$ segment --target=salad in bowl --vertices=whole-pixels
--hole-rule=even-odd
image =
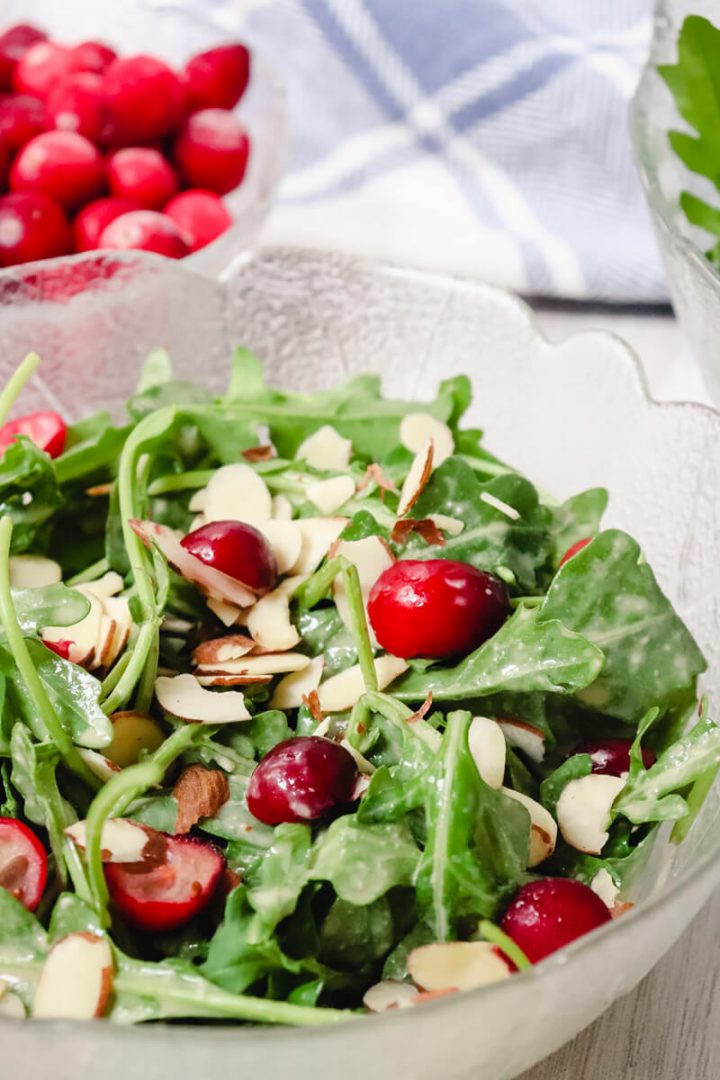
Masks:
[[[268,386],[259,359],[241,347],[222,395],[174,377],[169,355],[159,348],[150,355],[121,424],[102,411],[68,427],[52,410],[10,419],[0,431],[0,690],[0,1014],[17,1018],[96,1019],[126,1024],[169,1019],[307,1025],[361,1022],[362,1013],[416,1009],[441,996],[512,979],[632,908],[630,886],[658,843],[680,843],[689,832],[720,766],[720,732],[696,691],[704,657],[631,535],[601,524],[609,494],[595,487],[559,502],[491,452],[479,430],[462,423],[472,392],[465,375],[445,380],[432,401],[387,400],[374,373],[310,394]],[[5,421],[39,360],[31,354],[0,395],[0,414]]]

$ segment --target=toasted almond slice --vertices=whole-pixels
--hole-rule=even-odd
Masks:
[[[356,489],[358,493],[362,492],[368,488],[371,482],[375,484],[380,493],[381,501],[384,501],[384,496],[387,491],[397,492],[397,488],[393,481],[386,477],[380,465],[376,463],[371,463],[367,467],[364,475],[358,483]]]
[[[157,699],[162,708],[171,715],[190,722],[214,724],[231,723],[250,719],[250,715],[245,705],[243,693],[230,690],[221,694],[203,688],[194,676],[187,674],[182,674],[172,677],[159,676],[156,681],[155,690]]]
[[[86,594],[91,593],[101,599],[114,597],[121,593],[124,587],[124,582],[121,575],[113,571],[108,571],[101,577],[92,581],[81,584],[75,587]]]
[[[607,869],[603,867],[595,874],[590,883],[590,887],[603,901],[612,912],[616,905],[617,899],[620,889],[615,883]]]
[[[586,776],[572,780],[563,789],[557,804],[557,817],[560,830],[564,840],[576,849],[589,854],[599,855],[608,839],[612,804],[626,782],[622,777],[591,773]]]
[[[225,773],[217,769],[210,769],[196,762],[184,768],[173,789],[172,793],[178,804],[178,810],[176,822],[176,833],[185,834],[201,819],[215,817],[223,805],[228,801],[230,794],[229,784]]]
[[[352,708],[365,691],[365,685],[359,664],[346,669],[321,684],[317,692],[320,706],[323,712],[340,712]],[[374,661],[379,690],[383,690],[408,668],[407,662],[403,659],[385,654]]]
[[[203,687],[228,688],[243,686],[260,685],[265,685],[271,683],[274,676],[267,674],[197,674],[198,683]]]
[[[370,1012],[378,1013],[393,1009],[407,1007],[413,1004],[418,995],[417,988],[411,984],[393,980],[383,980],[368,989],[363,998],[363,1003]]]
[[[367,607],[370,591],[383,572],[393,565],[395,558],[382,537],[370,536],[356,541],[347,541],[341,540],[335,545],[333,554],[343,556],[357,567],[363,602],[367,620]],[[348,629],[352,629],[352,620],[345,582],[343,575],[338,575],[333,584],[333,597],[339,614],[344,624]],[[371,631],[371,641],[375,637]]]
[[[355,495],[355,483],[349,475],[333,477],[310,484],[307,489],[307,497],[322,513],[327,515],[332,514]]]
[[[490,984],[510,976],[511,972],[510,966],[492,943],[485,941],[466,942],[454,941],[420,946],[409,953],[407,960],[408,972],[418,986],[425,991],[456,990],[467,990]]]
[[[0,979],[0,1017],[7,1019],[26,1019],[26,1011],[24,1003],[20,997],[11,987],[9,983],[4,980]]]
[[[10,578],[10,584],[12,588],[20,589],[29,588],[39,588],[58,583],[62,581],[62,570],[59,564],[51,559],[39,556],[26,555],[10,556],[9,562]]]
[[[269,707],[283,710],[298,708],[303,704],[304,698],[318,688],[324,667],[324,656],[319,656],[312,659],[304,668],[286,675],[277,685],[269,703]]]
[[[282,521],[290,521],[293,517],[293,507],[291,501],[285,495],[279,494],[272,497],[272,519]]]
[[[102,862],[130,864],[156,864],[163,858],[166,846],[166,839],[164,834],[133,820],[121,818],[109,818],[103,826],[101,841]],[[78,821],[65,829],[65,833],[83,852],[86,847],[86,821]]]
[[[252,463],[257,462],[262,462],[271,460],[277,457],[277,452],[274,446],[268,442],[263,444],[248,448],[242,451],[242,455],[245,460]]]
[[[90,668],[97,663],[97,646],[102,634],[102,620],[105,613],[100,601],[93,593],[84,593],[90,604],[90,612],[79,622],[70,627],[44,627],[41,631],[40,635],[43,640],[53,642],[71,640],[68,657],[71,662]]]
[[[296,574],[311,574],[319,565],[348,522],[348,518],[338,517],[329,517],[325,518],[309,518],[299,519],[297,523],[301,531],[302,541],[301,551],[297,561],[292,568],[292,572]]]
[[[257,645],[265,649],[280,651],[291,649],[300,642],[300,636],[295,626],[291,623],[289,605],[292,594],[305,577],[301,575],[287,578],[271,592],[262,597],[249,612],[247,620],[247,629]]]
[[[153,544],[157,546],[172,567],[187,580],[198,587],[203,594],[211,598],[233,604],[240,608],[251,606],[257,598],[256,594],[240,582],[204,563],[182,547],[179,537],[171,530],[154,522],[131,520],[130,524],[137,536],[149,547]]]
[[[482,716],[477,716],[472,719],[468,734],[468,744],[471,755],[483,780],[492,788],[497,789],[502,787],[504,778],[506,755],[506,744],[501,728],[495,720]]]
[[[206,488],[201,488],[194,492],[188,503],[188,508],[191,513],[196,514],[202,514],[206,505]]]
[[[96,662],[94,666],[103,668],[111,666],[110,665],[117,628],[117,623],[106,614],[101,617],[98,640],[95,651]]]
[[[440,513],[428,514],[428,518],[443,532],[450,536],[455,536],[460,535],[466,526],[462,520],[446,515]]]
[[[353,758],[359,773],[364,776],[369,777],[376,771],[376,766],[351,744],[347,738],[341,738],[340,744]]]
[[[445,546],[445,538],[442,532],[430,518],[419,519],[405,518],[396,520],[392,530],[390,538],[393,543],[405,545],[412,533],[418,533],[428,545]]]
[[[255,525],[270,518],[272,511],[272,500],[271,495],[263,479],[250,465],[241,462],[222,466],[216,470],[205,489],[205,502],[203,513],[206,522],[229,520],[239,521]]]
[[[453,435],[447,424],[430,414],[421,412],[407,414],[401,422],[399,432],[401,444],[413,453],[419,452],[428,440],[432,440],[434,447],[434,459],[436,467],[453,454],[455,448]]]
[[[287,672],[300,672],[309,666],[311,662],[309,657],[303,654],[289,651],[280,653],[264,653],[246,656],[239,659],[222,663],[199,665],[196,669],[197,676],[216,675],[222,675],[231,676],[236,675],[259,676],[283,674]]]
[[[237,625],[242,617],[242,610],[236,606],[232,604],[212,598],[208,598],[206,602],[208,607],[223,625],[227,627]]]
[[[110,718],[113,728],[113,740],[105,749],[105,756],[122,768],[136,764],[142,751],[153,752],[163,743],[165,736],[157,722],[145,713],[132,710],[115,712]]]
[[[35,992],[32,1013],[35,1018],[74,1019],[95,1019],[104,1015],[113,984],[113,959],[110,947],[106,938],[83,932],[70,934],[53,945],[45,960]]]
[[[397,512],[398,518],[406,515],[419,498],[432,473],[434,458],[434,449],[432,440],[428,440],[418,451],[411,465],[402,487]]]
[[[242,658],[253,650],[255,643],[249,636],[237,633],[218,638],[212,639],[199,644],[193,651],[192,656],[193,663],[197,665],[217,665],[224,662],[237,660]]]
[[[352,452],[352,445],[351,440],[343,438],[331,425],[324,425],[303,441],[299,447],[295,456],[297,460],[303,460],[312,467],[321,470],[345,470],[349,464]]]
[[[278,572],[284,574],[290,571],[300,557],[302,546],[302,533],[297,522],[286,520],[273,520],[257,523],[257,527],[269,542],[275,555]]]
[[[105,598],[102,602],[106,613],[114,624],[115,630],[106,652],[102,660],[103,666],[110,667],[124,650],[129,640],[133,624],[129,603],[126,597],[115,596]]]
[[[545,758],[545,733],[540,729],[521,721],[509,718],[498,717],[497,721],[501,728],[507,743],[511,746],[520,750],[532,760],[539,763]]]
[[[548,810],[538,802],[518,791],[503,787],[502,792],[525,807],[530,815],[531,825],[529,856],[528,867],[533,867],[541,863],[554,852],[557,839],[558,825]]]
[[[105,782],[113,778],[114,775],[121,771],[120,767],[106,756],[96,751],[85,748],[78,747],[78,753],[91,771],[100,779]]]
[[[183,636],[189,633],[193,630],[195,624],[188,620],[172,615],[166,614],[163,618],[161,626],[162,631],[169,634],[175,634]]]

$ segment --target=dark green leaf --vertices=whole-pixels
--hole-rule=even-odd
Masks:
[[[13,525],[12,548],[14,553],[26,551],[33,545],[43,525],[50,519],[62,502],[62,498],[58,485],[52,460],[26,437],[21,436],[6,449],[0,459],[0,515],[12,517]]]
[[[540,785],[540,802],[555,817],[557,803],[564,788],[571,781],[589,775],[592,771],[592,760],[589,754],[582,753],[571,756],[549,775]]]
[[[601,520],[608,503],[608,491],[603,488],[593,488],[573,496],[560,505],[552,508],[551,540],[553,565],[556,569],[563,556],[574,544],[583,539],[592,537],[598,532]]]
[[[335,820],[314,844],[310,874],[311,879],[329,881],[340,898],[355,906],[371,904],[395,886],[411,884],[420,854],[408,827],[404,823],[384,824],[363,824],[353,816],[345,816]]]

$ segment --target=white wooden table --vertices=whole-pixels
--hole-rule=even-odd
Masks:
[[[718,1080],[720,1076],[720,1028],[716,1022],[717,988],[720,972],[720,891],[671,951],[634,992],[617,1002],[607,1013],[566,1046],[524,1075],[519,1080]],[[652,395],[659,400],[709,400],[699,374],[671,315],[608,312],[602,309],[588,312],[570,308],[542,307],[537,311],[541,328],[550,339],[561,339],[580,330],[600,328],[612,330],[626,339],[641,357]]]

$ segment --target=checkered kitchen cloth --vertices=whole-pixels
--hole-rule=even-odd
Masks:
[[[292,138],[291,164],[265,235],[268,241],[330,247],[404,264],[477,277],[530,294],[624,302],[660,301],[666,297],[660,262],[634,170],[627,130],[627,106],[649,46],[651,0],[187,0],[269,54],[288,82]]]

